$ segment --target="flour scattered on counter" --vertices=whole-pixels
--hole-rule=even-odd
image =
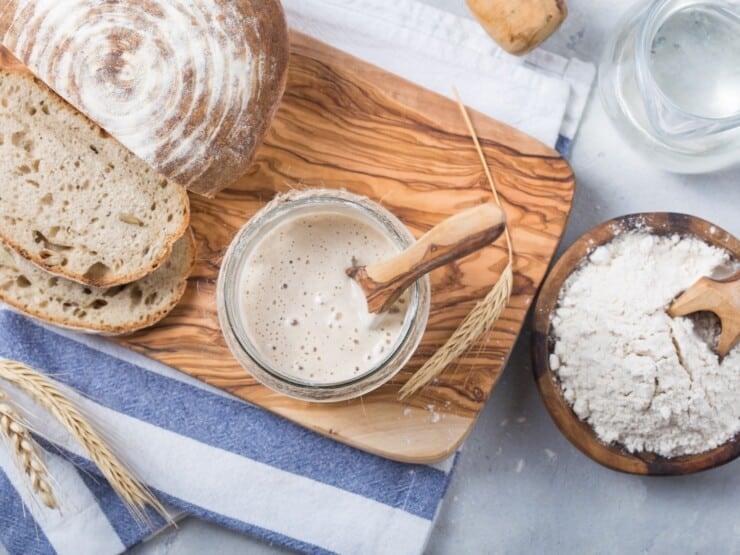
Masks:
[[[427,409],[431,414],[431,423],[435,423],[439,422],[440,418],[440,414],[435,411],[436,406],[429,404],[431,405],[427,405]]]
[[[406,407],[403,411],[403,416],[406,417],[410,415],[412,411],[413,410],[409,407]]]
[[[524,459],[519,459],[519,461],[517,463],[516,470],[515,468],[516,473],[521,473],[524,468],[525,464],[525,463]]]
[[[526,422],[526,417],[522,416],[521,416],[517,418],[516,421],[518,424],[522,424]]]
[[[548,448],[545,448],[544,451],[549,461],[553,461],[558,458],[557,457],[557,453],[552,450]]]
[[[505,427],[507,426],[509,422],[508,418],[505,418],[501,420],[499,425],[501,426],[499,427]]]
[[[629,232],[594,250],[587,259],[565,282],[552,321],[552,333],[556,343],[550,365],[559,379],[564,396],[580,419],[589,423],[602,441],[620,443],[632,452],[647,451],[670,457],[707,451],[727,441],[740,431],[740,347],[736,347],[721,362],[707,341],[716,340],[717,323],[709,318],[672,318],[665,312],[672,300],[701,277],[720,267],[733,266],[728,252],[711,246],[696,238],[662,237],[645,232]],[[707,322],[711,322],[715,329],[707,333]]]

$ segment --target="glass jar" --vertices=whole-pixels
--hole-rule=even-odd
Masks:
[[[740,3],[730,0],[654,0],[639,2],[625,15],[604,51],[599,69],[599,91],[605,109],[629,144],[651,161],[671,171],[682,173],[703,173],[740,163]]]
[[[233,240],[223,260],[217,286],[217,302],[220,325],[227,344],[235,357],[244,368],[262,384],[280,393],[301,400],[323,402],[346,400],[365,394],[387,382],[403,368],[418,347],[427,325],[431,299],[429,278],[425,276],[409,287],[409,300],[402,326],[394,344],[388,350],[387,355],[365,372],[348,380],[326,383],[317,383],[302,379],[270,364],[250,338],[239,301],[241,276],[252,251],[268,233],[281,223],[298,215],[329,211],[351,216],[371,223],[390,239],[400,252],[416,241],[402,222],[381,206],[364,197],[336,190],[309,190],[280,195],[249,220]]]

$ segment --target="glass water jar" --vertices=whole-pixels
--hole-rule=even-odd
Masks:
[[[599,90],[605,109],[627,142],[651,161],[671,171],[682,173],[703,173],[740,163],[740,3],[736,0],[653,0],[639,2],[625,15],[605,49],[599,68]]]

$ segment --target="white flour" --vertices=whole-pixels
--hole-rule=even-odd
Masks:
[[[669,318],[666,309],[675,296],[717,267],[730,264],[728,252],[710,246],[697,238],[661,237],[644,232],[632,232],[594,250],[586,262],[565,281],[552,322],[552,333],[557,342],[550,360],[552,368],[559,377],[565,397],[579,418],[589,423],[604,443],[618,442],[631,451],[647,451],[670,457],[706,451],[727,441],[740,431],[740,346],[733,349],[721,362],[708,343],[694,329],[694,322],[688,318]]]

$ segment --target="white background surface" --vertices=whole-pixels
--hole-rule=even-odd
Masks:
[[[613,472],[591,461],[570,445],[553,425],[538,395],[532,376],[529,349],[529,335],[525,327],[502,378],[466,444],[428,548],[428,554],[525,553],[740,553],[740,461],[694,476],[667,478],[634,477]],[[740,234],[740,168],[704,176],[676,176],[658,170],[629,150],[611,126],[594,93],[572,152],[571,162],[578,180],[575,204],[560,252],[593,226],[615,216],[633,212],[669,210],[693,214],[712,221],[736,235]],[[559,31],[544,46],[552,52],[596,62],[606,38],[620,16],[634,1],[613,2],[586,0],[568,0],[570,15]],[[178,532],[168,533],[135,550],[138,555],[194,554],[281,553],[278,549],[201,522],[186,521]],[[431,5],[470,17],[463,0],[424,0]]]

